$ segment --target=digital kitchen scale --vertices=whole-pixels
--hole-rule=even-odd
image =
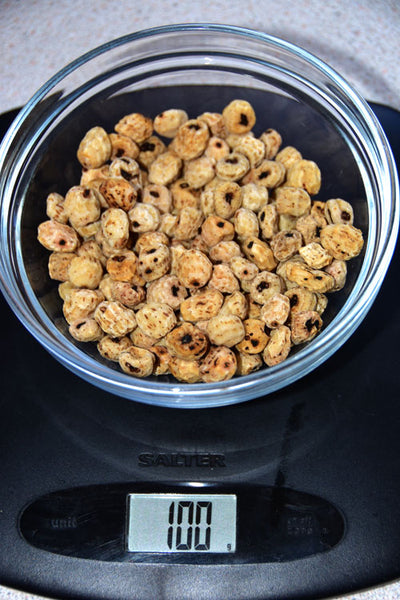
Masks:
[[[0,308],[2,325],[0,450],[1,468],[0,505],[0,584],[57,599],[112,600],[237,600],[320,599],[385,583],[400,577],[400,379],[399,374],[400,304],[396,295],[400,273],[400,258],[398,248],[384,283],[370,313],[350,340],[317,370],[278,393],[231,407],[202,410],[163,409],[114,397],[82,381],[55,361],[19,323],[2,298]],[[372,105],[389,138],[396,157],[400,158],[400,115],[390,108]],[[2,116],[3,132],[12,119],[12,113]]]

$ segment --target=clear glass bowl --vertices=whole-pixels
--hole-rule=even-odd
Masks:
[[[317,367],[345,342],[364,318],[378,292],[393,253],[398,227],[398,185],[396,167],[384,133],[369,106],[338,74],[316,57],[296,46],[268,35],[240,28],[207,24],[193,24],[161,27],[126,36],[90,52],[65,68],[40,89],[20,113],[7,133],[0,150],[1,180],[1,238],[0,275],[3,294],[22,323],[55,358],[77,375],[114,395],[165,407],[204,408],[231,404],[268,394],[293,382]],[[69,335],[62,314],[56,283],[49,279],[47,271],[48,252],[39,245],[36,238],[38,224],[45,219],[45,198],[50,191],[65,192],[80,179],[80,168],[75,156],[79,141],[91,126],[100,125],[110,132],[120,117],[130,112],[142,112],[153,116],[167,108],[184,108],[192,117],[206,111],[220,111],[233,98],[247,99],[255,106],[257,117],[256,134],[272,126],[282,134],[285,145],[297,146],[305,158],[315,160],[321,168],[323,181],[319,198],[343,197],[354,205],[357,226],[363,230],[366,242],[362,255],[350,262],[347,284],[343,291],[330,295],[322,332],[310,343],[298,348],[280,365],[216,384],[181,384],[169,376],[137,379],[120,372],[119,367],[103,360],[92,345],[75,342]]]

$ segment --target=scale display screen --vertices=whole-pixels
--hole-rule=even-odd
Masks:
[[[163,553],[167,552],[220,553],[234,553],[236,549],[236,541],[237,499],[235,494],[206,495],[202,494],[179,494],[133,493],[128,495],[127,552],[148,552]]]

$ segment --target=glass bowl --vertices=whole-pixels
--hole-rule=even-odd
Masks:
[[[398,228],[398,185],[396,167],[387,141],[378,121],[367,104],[346,81],[322,61],[295,45],[265,34],[241,28],[210,24],[192,24],[161,27],[125,36],[88,53],[63,69],[39,90],[17,116],[1,146],[1,243],[0,271],[2,292],[21,322],[54,357],[78,376],[117,396],[164,407],[205,408],[233,404],[268,394],[290,384],[316,368],[341,346],[357,328],[371,306],[382,282],[393,252]],[[252,374],[217,383],[183,384],[168,376],[139,379],[127,375],[99,356],[94,344],[80,344],[69,336],[55,282],[49,279],[47,268],[48,252],[37,243],[37,225],[46,219],[45,198],[52,190],[63,194],[80,180],[80,167],[75,155],[79,142],[90,126],[100,125],[109,132],[121,117],[131,112],[142,112],[153,117],[166,108],[184,108],[192,118],[205,111],[218,112],[234,98],[246,99],[255,107],[257,118],[255,133],[260,135],[268,126],[276,129],[282,134],[284,145],[296,146],[307,159],[316,161],[322,171],[322,185],[318,199],[344,198],[354,206],[355,225],[362,230],[366,241],[362,254],[349,262],[347,284],[341,292],[330,294],[322,332],[311,342],[298,348],[280,365],[264,368]]]

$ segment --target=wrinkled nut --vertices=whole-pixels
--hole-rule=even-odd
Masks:
[[[265,151],[265,159],[271,160],[275,158],[281,146],[282,142],[282,138],[278,131],[274,129],[270,128],[260,135],[260,140],[263,142]]]
[[[115,125],[115,131],[121,135],[125,135],[134,140],[138,144],[140,144],[150,137],[153,132],[153,123],[151,119],[139,113],[132,113],[125,116]]]
[[[147,282],[153,281],[167,274],[171,265],[171,255],[169,247],[161,243],[159,246],[144,250],[141,251],[139,255],[138,266],[138,274]]]
[[[278,231],[278,213],[276,208],[276,204],[265,204],[261,209],[258,215],[259,222],[259,226],[261,231],[261,236],[266,240],[271,239]]]
[[[281,185],[285,177],[285,168],[281,163],[271,160],[264,159],[260,165],[250,170],[244,181],[247,183],[252,183],[272,189]]]
[[[269,337],[265,330],[265,322],[259,319],[249,318],[244,321],[243,323],[245,330],[245,334],[243,339],[240,343],[236,345],[236,349],[240,352],[245,352],[249,354],[257,354],[263,351],[269,339]]]
[[[120,178],[107,178],[100,185],[99,190],[110,208],[119,208],[127,211],[131,209],[136,202],[137,196],[137,192],[132,185],[124,179]]]
[[[248,375],[259,370],[263,366],[263,362],[260,354],[250,354],[239,352],[236,353],[237,368],[236,373],[241,376]]]
[[[185,110],[179,109],[169,109],[160,113],[155,117],[154,122],[154,130],[160,135],[164,137],[171,138],[175,137],[177,133],[180,126],[184,124],[188,120],[188,116]]]
[[[125,250],[123,253],[114,255],[107,260],[106,269],[113,279],[118,281],[131,283],[134,281],[138,267],[138,261],[135,253],[129,250]]]
[[[175,356],[171,356],[169,363],[169,368],[172,375],[179,381],[187,383],[194,383],[201,382],[202,378],[200,372],[200,361],[194,360],[186,360]]]
[[[136,347],[132,345],[126,350],[119,355],[118,361],[122,370],[126,373],[138,377],[147,377],[152,374],[155,362],[154,354],[147,349]]]
[[[183,241],[192,239],[197,235],[199,227],[200,227],[203,221],[203,216],[201,212],[195,208],[189,207],[184,207],[180,212],[174,227],[172,233],[176,240],[180,240]]]
[[[229,266],[225,264],[216,264],[213,268],[211,277],[208,283],[209,287],[216,289],[225,294],[230,294],[240,289],[239,283],[233,272]]]
[[[252,299],[256,302],[263,305],[273,296],[283,291],[284,284],[282,278],[275,273],[272,273],[268,271],[262,271],[251,281],[250,288],[250,294]]]
[[[46,213],[48,218],[61,223],[66,224],[68,220],[68,216],[65,212],[64,207],[64,197],[56,192],[53,192],[47,195],[46,202]]]
[[[316,221],[318,225],[321,229],[327,225],[328,223],[325,217],[325,211],[326,205],[324,201],[313,200],[311,205],[311,209],[310,214]]]
[[[219,113],[215,112],[205,112],[198,116],[198,119],[204,121],[207,125],[209,129],[213,136],[217,136],[224,139],[226,136],[226,129],[223,116]]]
[[[247,258],[248,258],[254,262],[260,270],[272,271],[277,266],[277,262],[271,249],[267,242],[262,241],[256,237],[250,237],[246,239],[242,245],[242,249]]]
[[[334,259],[329,265],[325,267],[325,271],[334,278],[334,285],[330,292],[334,292],[343,289],[346,282],[347,274],[347,265],[346,261]]]
[[[321,173],[319,167],[314,161],[302,159],[295,162],[287,169],[286,178],[286,185],[305,189],[310,195],[315,195],[319,192],[321,184]]]
[[[238,181],[244,177],[250,168],[250,163],[247,157],[238,152],[234,151],[219,160],[216,164],[215,169],[216,173],[221,179],[233,181]]]
[[[337,260],[349,260],[357,256],[361,251],[363,247],[363,236],[361,230],[360,230],[349,224],[340,223],[328,225],[321,230],[320,237],[322,246]]]
[[[321,315],[322,315],[326,308],[328,303],[328,300],[326,295],[321,293],[316,293],[316,295],[317,301],[315,310]]]
[[[204,154],[210,159],[216,162],[222,159],[227,156],[230,152],[230,148],[226,141],[220,137],[212,136],[209,140],[206,148]]]
[[[215,208],[215,197],[213,188],[209,188],[202,191],[200,197],[200,208],[205,217],[207,217],[214,214]]]
[[[154,160],[164,152],[166,148],[164,143],[161,139],[156,136],[152,136],[140,144],[139,149],[139,154],[137,158],[138,163],[145,169],[149,169]]]
[[[112,148],[111,143],[108,135],[102,127],[97,126],[90,129],[85,135],[79,145],[77,157],[82,166],[86,169],[91,169],[100,167],[110,159]]]
[[[150,283],[147,289],[147,301],[151,302],[167,304],[176,311],[182,302],[188,295],[186,288],[180,281],[176,275],[166,275]]]
[[[143,287],[138,286],[127,282],[121,281],[111,281],[111,296],[112,300],[118,301],[125,306],[132,309],[141,303],[146,299],[146,293]]]
[[[310,243],[298,249],[300,255],[304,260],[307,265],[313,268],[317,269],[321,269],[327,266],[332,262],[333,258],[319,243],[315,242],[310,242]]]
[[[71,261],[68,268],[68,279],[76,288],[85,288],[94,290],[98,287],[103,275],[103,267],[98,259],[88,256],[75,256]]]
[[[213,266],[211,262],[205,254],[198,250],[192,249],[184,253],[180,259],[177,266],[177,276],[184,286],[191,289],[197,289],[205,286],[210,279],[212,274]]]
[[[98,351],[103,358],[116,362],[118,362],[119,357],[122,352],[127,350],[128,348],[132,346],[132,342],[128,336],[124,336],[120,338],[114,338],[110,336],[106,335],[98,342],[97,347]]]
[[[230,181],[224,181],[216,185],[214,192],[214,210],[217,215],[225,219],[230,219],[241,206],[241,188],[236,182]]]
[[[241,342],[245,335],[245,331],[243,323],[239,317],[231,314],[218,314],[218,315],[210,319],[207,328],[207,332],[211,343],[218,346],[225,346],[232,347]]]
[[[63,313],[67,322],[70,324],[76,320],[85,318],[92,315],[99,303],[105,299],[103,295],[99,290],[79,289],[75,289],[70,290],[63,304]]]
[[[69,297],[72,290],[76,289],[69,281],[65,281],[65,282],[60,283],[58,287],[58,293],[61,299],[64,301]]]
[[[291,334],[292,344],[297,345],[312,340],[320,330],[322,326],[322,320],[319,313],[315,311],[299,311],[294,314],[291,320]]]
[[[249,161],[251,168],[257,167],[262,161],[265,157],[265,146],[262,140],[249,136],[245,136],[235,147],[235,151],[240,153],[244,155]]]
[[[311,311],[316,310],[317,302],[317,294],[305,288],[301,287],[295,287],[285,292],[285,296],[289,299],[290,307],[290,314],[292,315],[297,312],[307,311]]]
[[[297,219],[295,226],[296,228],[301,234],[306,245],[312,242],[318,242],[320,238],[320,234],[321,228],[315,218],[311,215],[305,215]]]
[[[79,239],[77,234],[73,228],[69,226],[54,220],[49,220],[41,223],[38,227],[38,241],[48,250],[55,252],[74,252],[77,248],[79,244]]]
[[[111,144],[111,154],[110,156],[111,160],[117,158],[126,157],[134,159],[138,158],[139,152],[139,147],[136,142],[127,136],[116,133],[110,133],[109,137]]]
[[[188,360],[196,360],[202,357],[208,350],[209,343],[207,335],[197,327],[188,322],[184,322],[173,329],[165,338],[165,345],[171,355]]]
[[[94,313],[94,317],[104,332],[113,337],[122,337],[128,334],[135,328],[137,324],[134,311],[115,301],[102,301],[97,307]]]
[[[291,231],[295,229],[296,229],[296,225],[298,220],[297,217],[292,216],[292,215],[285,214],[281,214],[279,215],[278,226],[278,230],[281,231]]]
[[[296,217],[300,217],[310,211],[311,205],[311,199],[309,194],[306,190],[299,187],[292,187],[288,186],[277,189],[275,192],[276,207],[279,214],[287,214]]]
[[[97,190],[101,182],[109,176],[109,166],[110,165],[106,164],[96,169],[82,169],[82,172],[80,180],[80,185],[84,187],[89,187]]]
[[[136,314],[137,323],[140,328],[145,334],[157,339],[164,337],[173,329],[177,322],[175,314],[172,308],[168,304],[154,303],[147,303],[138,310]]]
[[[253,108],[249,102],[240,99],[231,101],[224,109],[222,113],[225,126],[228,132],[235,134],[243,134],[251,131],[256,123],[256,116]]]
[[[246,281],[252,281],[259,272],[259,268],[254,263],[247,259],[240,256],[234,256],[230,261],[230,267],[233,273],[241,282]]]
[[[286,269],[286,275],[288,279],[298,285],[310,290],[310,291],[324,293],[330,291],[334,286],[334,278],[323,270],[314,269],[304,264],[288,262]]]
[[[157,376],[166,374],[170,373],[169,366],[171,356],[165,346],[157,345],[152,345],[147,349],[152,352],[155,358],[155,363],[153,369],[153,374]]]
[[[74,186],[66,194],[64,202],[64,210],[71,224],[75,229],[92,223],[100,218],[101,211],[100,208],[100,204],[97,193],[93,190],[79,186]]]
[[[173,209],[178,212],[187,207],[198,209],[200,206],[200,193],[196,190],[190,187],[189,183],[183,178],[179,178],[170,186],[171,196],[172,194]]]
[[[194,322],[208,320],[217,315],[223,303],[224,299],[222,293],[214,289],[204,289],[183,301],[180,306],[181,315],[184,320]]]
[[[291,347],[291,331],[287,326],[282,325],[277,328],[270,331],[270,338],[263,352],[263,359],[266,365],[272,367],[284,361],[289,354]]]
[[[143,190],[142,200],[144,204],[149,204],[155,206],[161,214],[168,213],[171,211],[172,205],[172,199],[170,190],[166,186],[162,185],[154,184],[147,184]]]
[[[235,356],[234,352],[227,347],[221,346],[212,346],[206,356],[201,363],[200,372],[203,381],[207,383],[222,381],[232,378],[236,372],[237,366],[236,356]]]
[[[254,183],[249,183],[241,186],[241,203],[243,208],[250,210],[257,213],[267,204],[269,199],[269,195],[268,188],[258,185]]]
[[[354,214],[352,206],[344,200],[339,198],[337,199],[331,199],[326,201],[325,205],[324,214],[326,219],[329,224],[333,224],[344,223],[352,225],[354,220]]]
[[[179,177],[182,166],[182,161],[180,157],[171,152],[167,151],[159,155],[151,164],[149,170],[149,182],[154,184],[165,185],[169,185]]]
[[[191,160],[198,157],[203,153],[207,146],[210,135],[207,124],[203,120],[197,119],[190,119],[180,126],[173,141],[173,149],[180,158],[184,160]]]
[[[169,245],[169,238],[164,233],[160,232],[149,232],[139,235],[139,236],[136,242],[134,249],[138,254],[152,250],[160,245]]]
[[[296,255],[288,260],[280,262],[277,266],[275,271],[277,275],[281,276],[287,289],[290,289],[294,287],[298,287],[298,284],[294,282],[289,280],[287,276],[287,272],[288,265],[296,263],[305,264],[304,261],[300,255]]]
[[[145,233],[153,231],[156,231],[160,223],[160,213],[158,209],[151,204],[140,203],[138,202],[128,213],[131,231],[138,233]]]
[[[289,297],[281,293],[277,293],[271,297],[262,305],[260,313],[260,319],[266,324],[268,328],[273,329],[285,324],[289,317],[291,306]]]
[[[243,321],[248,315],[248,303],[246,297],[239,291],[237,291],[225,297],[223,304],[219,311],[218,315],[233,315],[239,317]]]
[[[119,208],[110,208],[103,212],[101,216],[101,231],[105,242],[112,248],[122,250],[126,245],[129,238],[129,218],[125,211]]]
[[[201,229],[201,234],[207,246],[210,247],[214,246],[220,242],[233,240],[234,234],[235,232],[234,225],[227,220],[224,219],[215,215],[209,215],[203,223]]]
[[[139,163],[134,159],[127,157],[122,157],[120,158],[115,158],[109,166],[109,172],[108,177],[116,179],[121,178],[128,182],[133,187],[137,194],[139,194],[139,189],[142,184],[142,174]]]
[[[94,318],[86,317],[72,322],[69,327],[69,332],[72,337],[78,341],[83,342],[95,342],[101,339],[104,335],[104,333]]]
[[[159,338],[145,334],[140,328],[141,327],[136,327],[129,335],[133,345],[138,347],[147,349],[161,341]]]
[[[215,174],[214,165],[210,158],[204,156],[186,162],[184,170],[184,177],[190,187],[196,190],[201,188],[214,178]]]
[[[281,231],[274,235],[270,242],[270,246],[277,261],[283,261],[290,258],[300,251],[302,244],[302,235],[296,230],[292,230],[288,231]]]
[[[53,252],[49,257],[48,266],[48,270],[50,278],[57,281],[64,282],[69,281],[69,276],[68,271],[72,260],[76,257],[76,253]]]
[[[228,263],[232,258],[241,256],[241,252],[240,247],[236,242],[232,241],[223,241],[210,248],[209,253],[209,257],[213,263]]]
[[[297,149],[292,146],[286,146],[275,155],[275,160],[283,164],[286,169],[290,168],[293,164],[303,158],[301,153]]]
[[[254,212],[248,209],[244,208],[239,208],[235,213],[233,220],[235,232],[239,239],[253,238],[257,238],[259,234],[259,224],[257,216]]]
[[[91,239],[84,242],[78,247],[77,252],[77,256],[90,256],[98,259],[104,267],[106,264],[106,259],[99,244],[93,239]]]

